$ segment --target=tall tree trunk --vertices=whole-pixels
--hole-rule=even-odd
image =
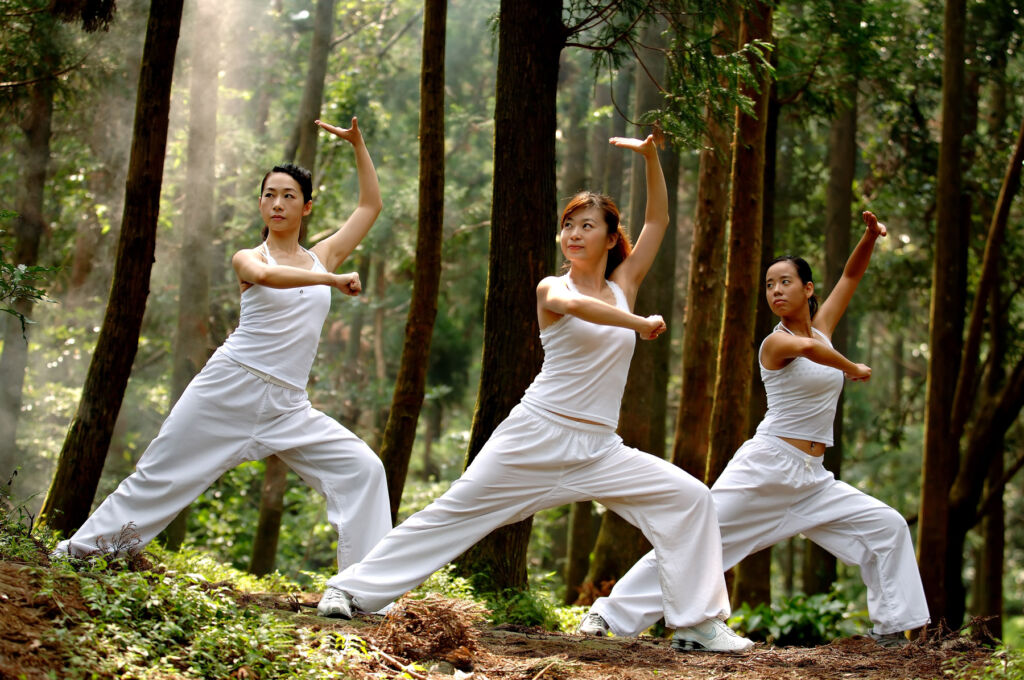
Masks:
[[[536,284],[554,269],[554,239],[556,223],[555,164],[556,97],[559,56],[566,36],[561,21],[561,5],[543,0],[502,0],[499,15],[499,44],[495,110],[495,143],[491,234],[480,385],[466,462],[470,464],[496,427],[509,413],[540,368],[543,359],[536,316]],[[531,523],[530,519],[497,530],[459,559],[463,573],[490,573],[494,589],[526,587],[525,557]]]
[[[765,166],[765,140],[769,91],[767,74],[761,74],[759,91],[747,85],[744,89],[753,102],[753,116],[737,111],[732,172],[732,195],[730,203],[730,228],[725,297],[714,404],[711,419],[711,430],[706,483],[713,484],[735,451],[743,442],[745,427],[737,427],[737,414],[746,414],[750,391],[752,358],[754,353],[755,305],[760,298],[760,272],[763,182]],[[740,44],[771,39],[772,8],[761,2],[756,2],[744,11],[740,29]]]
[[[613,103],[613,111],[610,125],[611,129],[611,136],[624,136],[626,132],[627,121],[623,112],[628,110],[628,104],[634,81],[633,72],[636,67],[630,64],[617,71],[612,89]],[[623,195],[624,173],[626,156],[621,153],[613,153],[609,152],[602,176],[602,184],[604,193],[613,197]]]
[[[558,177],[557,194],[559,199],[574,195],[578,192],[592,187],[588,182],[591,165],[588,161],[589,144],[591,140],[585,125],[590,102],[589,96],[592,82],[582,65],[563,54],[562,58],[561,77],[563,81],[559,101],[564,102],[563,111],[564,123],[561,127],[563,140],[562,152],[558,160],[560,172]]]
[[[763,189],[762,213],[763,217],[760,272],[765,272],[768,264],[774,256],[775,208],[775,185],[777,174],[777,144],[780,103],[777,96],[777,88],[774,81],[770,88],[765,140],[765,167]],[[750,555],[736,565],[731,590],[733,607],[745,602],[751,606],[771,603],[771,570],[772,548],[767,548]],[[767,409],[766,392],[759,378],[760,364],[758,353],[754,351],[752,366],[753,374],[747,419],[747,438],[752,437]],[[774,315],[759,294],[756,306],[755,343],[770,333],[774,323]]]
[[[608,193],[605,183],[604,171],[607,166],[609,157],[609,144],[608,139],[612,136],[611,117],[601,117],[590,120],[590,138],[587,156],[589,168],[589,185],[595,192]],[[591,106],[593,110],[598,111],[611,106],[611,82],[599,78],[594,87],[594,94]],[[613,110],[612,116],[616,115]]]
[[[156,229],[166,144],[174,59],[180,27],[183,0],[167,0],[151,4],[138,91],[132,148],[126,185],[124,213],[110,297],[79,404],[58,460],[56,471],[39,518],[54,529],[67,533],[82,523],[88,515],[135,356],[154,255]]]
[[[24,119],[19,123],[25,138],[21,146],[22,170],[16,204],[18,215],[14,222],[14,232],[17,240],[14,252],[14,263],[32,266],[38,262],[41,239],[46,232],[46,222],[43,210],[44,192],[50,153],[51,128],[55,82],[48,78],[30,86]],[[16,433],[22,402],[24,381],[28,358],[28,332],[17,317],[5,314],[3,351],[0,357],[0,482],[6,482],[18,464]],[[28,318],[33,306],[28,300],[17,300],[12,307],[20,314]]]
[[[447,0],[425,0],[420,97],[419,211],[414,280],[401,361],[380,454],[385,466],[393,523],[396,519],[413,447],[419,414],[423,403],[431,342],[436,315],[441,270],[444,205],[444,95]]]
[[[217,137],[218,75],[220,64],[219,13],[208,3],[197,3],[194,10],[192,31],[188,145],[186,157],[186,178],[184,219],[179,257],[179,299],[171,384],[171,407],[175,404],[192,379],[203,368],[211,353],[209,319],[210,257],[211,253],[210,234],[214,232],[216,141]],[[162,532],[165,545],[172,550],[179,549],[186,535],[189,506],[186,506]]]
[[[263,576],[273,571],[276,563],[277,547],[279,539],[284,497],[287,487],[288,467],[277,455],[266,458],[264,478],[261,490],[260,502],[257,526],[254,534],[252,555],[250,561],[249,572],[257,576]]]
[[[826,235],[824,285],[826,293],[832,291],[842,275],[851,247],[851,239],[853,200],[853,185],[857,156],[856,140],[857,124],[857,88],[853,85],[845,89],[851,100],[850,105],[841,109],[831,124],[829,143],[829,179],[826,197]],[[828,593],[836,577],[837,562],[835,556],[810,541],[804,554],[803,587],[805,594]],[[844,395],[840,392],[834,423],[834,444],[825,453],[824,466],[840,479],[843,455],[844,429]],[[834,329],[831,341],[836,350],[846,357],[848,350],[849,326],[845,314]]]
[[[918,564],[929,565],[921,573],[933,623],[939,623],[947,617],[947,589],[950,579],[960,580],[960,573],[948,574],[947,561],[949,517],[949,495],[958,467],[959,437],[950,432],[949,425],[961,355],[965,294],[965,267],[968,248],[961,211],[962,169],[961,158],[963,135],[965,0],[947,0],[945,7],[942,124],[937,185],[937,218],[931,292],[928,369],[921,498],[918,527]],[[961,622],[947,619],[948,624],[956,628]]]
[[[707,142],[700,153],[696,208],[692,239],[682,342],[681,391],[672,451],[672,462],[697,478],[703,480],[707,465],[711,417],[718,364],[711,357],[717,357],[722,315],[722,301],[725,278],[725,239],[728,227],[730,167],[732,150],[730,146],[731,126],[718,121],[709,110],[706,116]]]

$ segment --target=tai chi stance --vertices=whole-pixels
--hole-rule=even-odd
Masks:
[[[723,624],[730,610],[722,571],[719,534],[708,488],[672,464],[624,445],[615,430],[636,334],[651,341],[667,329],[660,316],[641,317],[631,312],[639,286],[650,267],[668,225],[667,191],[652,136],[644,140],[613,138],[610,143],[643,155],[649,192],[643,229],[633,250],[619,224],[617,209],[608,197],[585,192],[572,198],[561,217],[560,246],[569,266],[565,276],[544,278],[537,287],[537,310],[544,360],[541,371],[462,476],[438,500],[391,531],[364,559],[331,579],[318,608],[321,615],[350,618],[354,610],[375,611],[417,585],[499,526],[519,521],[542,509],[594,498],[641,529],[654,546],[662,564],[673,566],[656,572],[661,591],[658,597],[668,625],[676,629],[677,648],[705,647],[717,651],[743,651],[753,645]]]
[[[872,376],[870,367],[852,362],[833,349],[830,339],[869,263],[875,240],[887,232],[871,212],[863,213],[867,229],[846,264],[841,280],[818,310],[809,266],[803,259],[787,256],[776,259],[766,272],[766,299],[781,321],[761,345],[759,359],[769,407],[754,436],[738,450],[711,490],[721,529],[724,568],[730,568],[750,554],[801,533],[848,564],[858,564],[868,593],[868,607],[875,639],[888,646],[905,642],[904,631],[920,627],[930,620],[908,526],[900,514],[882,502],[837,479],[821,464],[825,447],[833,444],[833,421],[844,378],[864,382]],[[614,587],[609,597],[596,601],[583,625],[584,632],[602,635],[610,631],[627,637],[640,633],[662,617],[661,571],[688,572],[683,564],[664,564],[664,556],[649,552]]]
[[[362,291],[358,273],[333,274],[369,231],[383,207],[373,164],[354,117],[348,130],[317,121],[321,128],[350,143],[354,149],[359,187],[358,205],[341,228],[308,251],[298,243],[302,219],[313,210],[311,173],[292,164],[274,167],[262,180],[259,202],[265,239],[259,247],[239,251],[231,259],[241,288],[239,325],[187,387],[129,477],[124,480],[71,538],[60,543],[56,551],[81,555],[110,549],[125,525],[132,522],[143,546],[149,542],[182,510],[224,472],[242,463],[276,454],[326,499],[328,520],[337,532],[337,561],[341,569],[363,557],[391,527],[383,464],[366,444],[339,423],[312,407],[305,389],[331,299],[332,287],[354,297]]]

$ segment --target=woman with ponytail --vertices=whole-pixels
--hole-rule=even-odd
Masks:
[[[887,232],[871,212],[864,212],[865,232],[848,260],[839,282],[819,309],[809,265],[800,257],[786,256],[775,259],[766,270],[766,300],[781,321],[761,344],[759,359],[769,408],[754,437],[742,445],[711,489],[722,533],[723,565],[727,570],[750,554],[801,533],[846,563],[859,565],[867,591],[868,613],[873,625],[872,637],[887,647],[907,643],[904,631],[920,628],[930,620],[908,526],[900,514],[882,502],[837,479],[821,465],[825,448],[833,444],[833,420],[844,380],[865,381],[871,377],[870,367],[849,360],[833,348],[830,339],[866,270],[877,238]],[[584,623],[586,633],[636,635],[661,618],[657,559],[653,552],[645,556],[615,585],[609,597],[596,601]]]
[[[320,615],[350,618],[356,610],[375,611],[426,579],[430,574],[500,526],[528,518],[539,510],[583,500],[597,500],[641,529],[668,568],[654,572],[666,589],[658,602],[668,626],[676,629],[679,649],[699,646],[716,651],[744,651],[752,645],[723,624],[730,611],[722,569],[720,539],[710,492],[703,484],[668,462],[624,445],[615,430],[635,339],[654,340],[667,329],[661,316],[641,317],[631,312],[641,283],[650,268],[668,226],[667,190],[652,136],[644,140],[613,138],[610,144],[640,153],[645,160],[648,192],[644,226],[633,249],[618,225],[618,211],[610,198],[586,192],[572,198],[561,217],[559,241],[567,266],[566,274],[544,278],[537,286],[537,310],[544,360],[541,371],[462,476],[435,502],[394,529],[361,561],[331,579],[318,608]]]

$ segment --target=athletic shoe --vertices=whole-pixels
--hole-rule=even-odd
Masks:
[[[328,585],[317,607],[318,615],[326,617],[349,619],[352,618],[354,606],[353,599],[349,594],[342,590]]]
[[[711,618],[695,626],[675,630],[672,640],[672,648],[678,651],[690,651],[699,650],[716,652],[739,653],[745,653],[753,647],[754,642],[739,635],[724,622],[716,618]]]
[[[576,632],[578,634],[605,637],[609,634],[610,630],[608,625],[601,615],[594,612],[590,612],[584,618],[577,627]]]
[[[903,632],[896,632],[885,634],[879,634],[872,632],[868,635],[879,645],[888,648],[899,648],[910,644],[910,641]]]

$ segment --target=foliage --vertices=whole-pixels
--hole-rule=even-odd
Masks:
[[[950,659],[944,663],[946,676],[955,680],[1024,680],[1024,650],[1000,647],[992,655],[988,662],[980,666],[965,664],[959,659]]]
[[[809,596],[802,594],[780,600],[770,605],[760,604],[753,607],[744,602],[733,614],[730,624],[747,637],[779,645],[815,646],[855,632],[857,624],[866,619],[866,612],[853,612],[852,607],[838,591],[834,590],[828,594],[822,593]]]
[[[5,312],[12,315],[20,321],[23,334],[26,324],[31,322],[14,307],[10,306],[20,301],[37,302],[49,299],[44,291],[35,287],[34,283],[44,279],[44,274],[53,269],[40,266],[30,266],[8,262],[2,238],[4,231],[0,230],[0,312]],[[0,210],[0,220],[11,219],[17,215],[9,211]]]

